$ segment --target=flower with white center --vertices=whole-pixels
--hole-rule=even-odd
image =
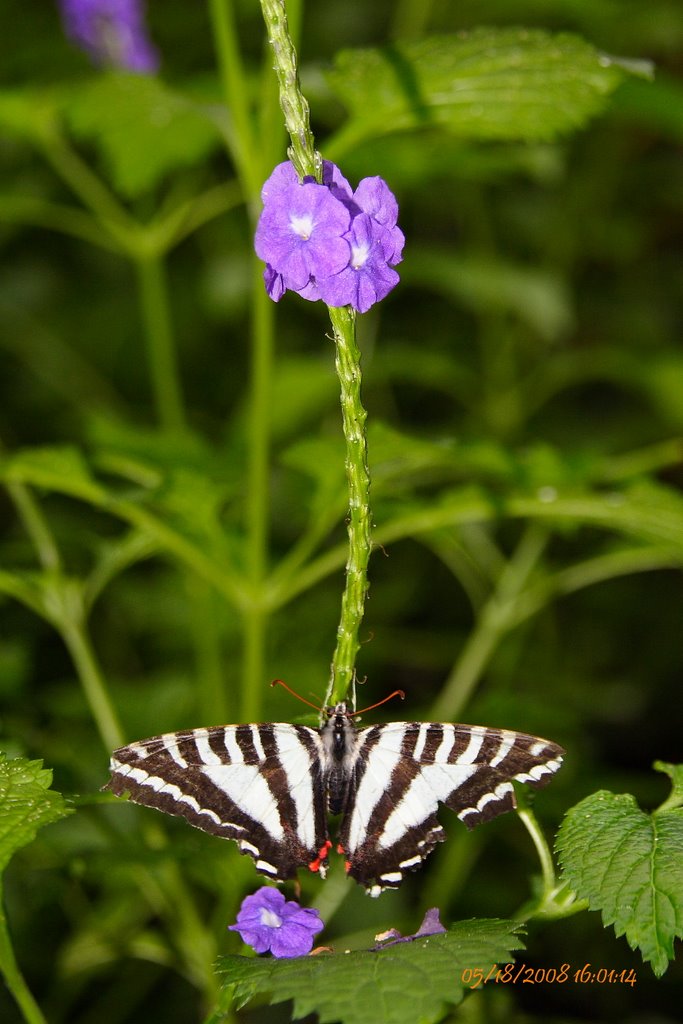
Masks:
[[[312,182],[297,183],[275,188],[261,215],[256,231],[255,244],[256,252],[282,279],[284,287],[297,291],[306,287],[311,278],[317,279],[330,276],[340,271],[348,264],[350,253],[349,244],[343,239],[351,220],[349,210],[332,195],[328,187]]]
[[[385,297],[399,281],[399,275],[388,265],[386,253],[393,251],[394,245],[390,230],[384,227],[368,215],[361,213],[355,217],[346,237],[351,249],[351,258],[346,268],[337,274],[318,282],[321,297],[326,304],[334,307],[350,305],[359,312],[365,312],[378,301]]]
[[[300,181],[292,164],[286,161],[276,167],[264,185],[261,194],[264,206],[257,228],[255,242],[256,253],[266,262],[264,279],[268,295],[277,302],[288,288],[309,301],[323,300],[330,306],[350,306],[363,313],[387,294],[399,282],[398,274],[391,268],[401,261],[405,238],[397,225],[398,205],[392,192],[380,177],[362,179],[355,193],[336,165],[324,160],[321,185],[309,176]]]
[[[235,924],[228,929],[239,932],[244,942],[258,953],[270,952],[277,958],[289,958],[305,955],[312,950],[314,936],[325,927],[316,910],[302,907],[294,901],[287,901],[281,891],[269,886],[263,886],[257,892],[243,899]]]

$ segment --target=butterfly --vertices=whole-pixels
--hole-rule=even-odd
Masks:
[[[257,870],[277,882],[295,878],[300,867],[325,876],[331,844],[327,814],[342,815],[336,850],[345,856],[347,873],[374,896],[400,885],[406,872],[418,868],[438,843],[447,837],[436,815],[439,802],[448,806],[469,829],[515,807],[514,782],[543,787],[560,767],[564,750],[549,740],[508,730],[437,722],[396,722],[359,728],[345,703],[326,709],[327,720],[320,729],[285,723],[227,725],[168,733],[122,747],[111,756],[111,779],[105,788],[118,795],[128,793],[134,802],[183,817],[205,832],[236,841],[241,852],[252,857]]]

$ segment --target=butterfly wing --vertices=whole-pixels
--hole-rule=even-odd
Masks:
[[[118,795],[128,792],[134,802],[186,818],[194,826],[218,836],[236,840],[242,853],[252,856],[257,870],[278,881],[294,878],[299,867],[313,864],[318,871],[321,851],[327,847],[327,828],[324,789],[321,777],[321,742],[318,732],[304,726],[277,723],[262,725],[232,725],[165,734],[115,750],[110,767],[112,778],[105,787]]]
[[[406,870],[416,869],[445,835],[436,815],[439,802],[448,805],[469,828],[515,807],[513,781],[542,787],[560,766],[563,750],[551,741],[511,731],[440,723],[395,723],[362,729],[358,735],[358,747],[339,841],[348,857],[348,874],[367,887],[371,895],[378,895],[383,889],[399,887]]]

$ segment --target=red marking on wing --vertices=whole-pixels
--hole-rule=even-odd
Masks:
[[[318,857],[311,861],[308,865],[309,870],[313,872],[319,872],[321,865],[327,858],[328,852],[332,845],[331,840],[326,840],[325,844],[320,849],[318,852]]]

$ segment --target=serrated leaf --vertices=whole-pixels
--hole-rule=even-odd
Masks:
[[[0,873],[4,870],[14,853],[31,842],[41,827],[59,820],[73,812],[66,805],[61,794],[51,790],[52,772],[42,768],[42,761],[29,761],[23,758],[8,760],[0,752]]]
[[[369,136],[439,124],[461,137],[476,139],[545,140],[579,127],[598,111],[628,71],[645,75],[650,71],[646,62],[630,64],[608,57],[577,36],[533,30],[484,28],[456,35],[431,37],[412,43],[402,43],[382,49],[341,51],[328,78],[331,87],[351,112],[354,122],[350,129],[353,135]]]
[[[273,1003],[294,999],[293,1018],[316,1012],[321,1024],[334,1021],[346,1024],[407,1024],[438,1019],[447,1005],[461,1002],[465,992],[462,976],[464,970],[478,968],[487,970],[496,963],[510,962],[512,949],[523,948],[519,923],[499,920],[478,920],[456,923],[448,932],[374,951],[359,951],[303,957],[290,960],[261,959],[227,956],[219,959],[219,971],[223,976],[226,995],[242,1006],[258,993],[268,993]]]
[[[614,927],[617,936],[625,936],[631,948],[639,949],[644,960],[651,963],[655,975],[662,976],[674,954],[673,939],[683,937],[683,808],[667,809],[665,804],[651,815],[640,809],[632,795],[600,791],[584,799],[567,813],[558,835],[557,846],[564,875],[580,899],[587,899],[591,909],[600,911],[605,925]]]
[[[42,761],[31,761],[21,758],[8,761],[4,754],[0,753],[0,877],[14,853],[31,842],[41,827],[59,820],[72,812],[66,805],[61,794],[51,790],[52,772],[42,768]],[[38,1021],[43,1019],[21,975],[15,958],[5,917],[1,881],[0,882],[0,968],[8,988],[25,1012],[26,1020]]]
[[[186,96],[169,88],[152,76],[113,73],[101,75],[81,85],[65,108],[65,115],[75,135],[94,143],[101,151],[117,190],[129,198],[135,198],[153,187],[172,171],[198,163],[222,143],[216,124],[204,109]]]

